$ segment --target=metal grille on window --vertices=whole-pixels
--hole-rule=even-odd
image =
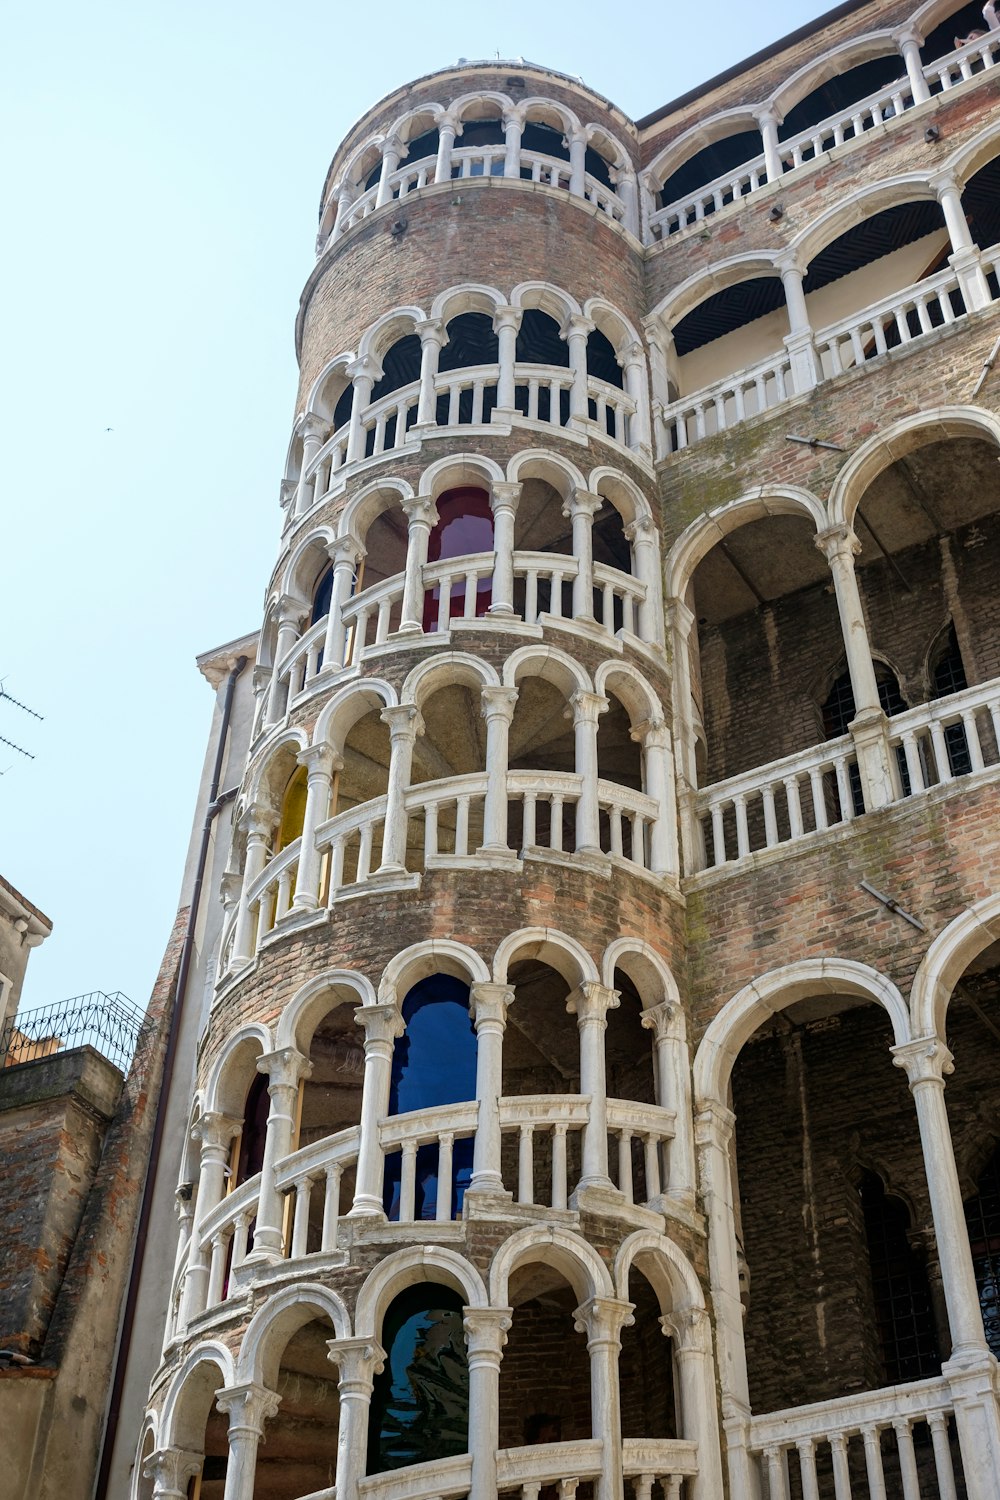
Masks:
[[[932,695],[935,700],[964,690],[968,685],[954,624],[949,629],[933,668],[932,679]],[[968,774],[972,770],[972,765],[965,728],[960,722],[946,726],[944,733],[951,772],[953,776]]]
[[[909,1213],[901,1200],[887,1193],[881,1180],[873,1173],[866,1173],[860,1187],[877,1322],[887,1382],[892,1384],[920,1379],[938,1372],[941,1361],[934,1330],[926,1268],[909,1241]]]
[[[1000,1355],[1000,1147],[997,1147],[980,1175],[977,1194],[965,1202],[965,1213],[987,1343],[994,1355]]]

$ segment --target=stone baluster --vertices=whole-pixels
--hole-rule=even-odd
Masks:
[[[284,1251],[283,1236],[284,1198],[277,1190],[275,1176],[277,1165],[293,1150],[300,1080],[309,1076],[312,1070],[311,1062],[294,1048],[289,1047],[260,1055],[257,1070],[268,1077],[269,1110],[266,1129],[253,1248],[245,1259],[250,1264],[280,1260]]]
[[[308,610],[308,605],[304,601],[289,595],[282,595],[277,604],[277,634],[265,721],[267,727],[271,727],[280,722],[286,710],[288,687],[288,678],[281,671],[281,664],[299,638],[302,622]]]
[[[390,729],[390,758],[386,807],[383,829],[382,854],[379,874],[387,875],[405,872],[406,862],[408,820],[405,804],[405,796],[410,784],[413,753],[416,739],[424,730],[423,719],[413,703],[383,709],[379,717]]]
[[[469,1394],[468,1442],[472,1463],[472,1477],[469,1500],[497,1500],[497,1452],[499,1448],[499,1379],[502,1353],[512,1321],[512,1308],[466,1308],[462,1309],[468,1354]]]
[[[365,1066],[362,1095],[359,1154],[356,1172],[356,1193],[349,1217],[370,1216],[384,1217],[382,1196],[384,1160],[379,1134],[379,1122],[388,1112],[394,1042],[406,1029],[401,1015],[395,1004],[381,1003],[373,1006],[363,1005],[357,1008],[354,1020],[365,1029]]]
[[[516,689],[499,686],[486,686],[481,690],[482,714],[486,720],[487,734],[485,759],[487,780],[484,814],[483,844],[478,852],[507,855],[511,852],[507,842],[509,730],[518,696]]]
[[[778,130],[782,117],[772,105],[760,110],[755,116],[761,134],[767,179],[769,183],[779,181],[784,173],[779,151]]]
[[[325,743],[308,747],[298,754],[297,763],[307,769],[307,790],[293,907],[298,910],[316,910],[319,905],[319,893],[321,858],[316,842],[317,828],[329,817],[333,776],[335,771],[342,768],[343,762],[330,745]]]
[[[445,114],[441,116],[438,122],[439,141],[434,178],[435,183],[451,181],[452,163],[452,153],[456,136],[460,131],[461,127],[453,118]]]
[[[219,1112],[209,1112],[201,1116],[194,1130],[201,1142],[199,1181],[195,1205],[190,1249],[184,1284],[180,1322],[184,1328],[205,1308],[209,1276],[209,1257],[201,1242],[204,1222],[222,1200],[230,1158],[232,1140],[240,1127],[240,1122]]]
[[[623,372],[626,393],[634,405],[634,410],[629,420],[628,446],[649,462],[652,457],[652,439],[650,423],[648,389],[645,371],[645,359],[642,344],[635,340],[626,346],[617,357]]]
[[[510,179],[520,179],[521,154],[521,141],[524,124],[523,117],[519,111],[508,111],[503,118],[503,124],[505,139],[505,155],[503,177]]]
[[[478,1110],[470,1193],[509,1196],[505,1192],[501,1171],[500,1099],[502,1092],[502,1049],[508,1006],[514,1001],[514,990],[506,985],[481,982],[472,987],[470,1001],[477,1037],[476,1094]]]
[[[522,309],[511,306],[504,306],[497,309],[493,318],[493,327],[498,339],[498,364],[499,370],[496,411],[499,420],[509,420],[515,415],[515,387],[516,341],[523,315]]]
[[[439,518],[432,498],[424,496],[415,496],[403,501],[402,506],[408,520],[408,534],[403,596],[401,612],[400,633],[422,633],[424,600],[423,570],[426,565],[430,533]]]
[[[365,556],[365,550],[357,538],[349,534],[337,538],[327,546],[333,567],[331,599],[323,651],[323,669],[335,671],[346,665],[346,646],[347,636],[344,618],[344,610],[352,595],[358,565]]]
[[[264,869],[271,839],[278,825],[278,817],[268,806],[254,803],[247,808],[243,818],[247,838],[242,887],[238,907],[230,967],[236,968],[251,963],[255,952],[253,915],[248,892]]]
[[[856,749],[866,808],[870,810],[890,805],[896,796],[886,715],[881,706],[853,558],[862,550],[858,539],[849,527],[840,525],[817,534],[815,542],[827,559],[832,575],[855,706],[855,717],[850,726]]]
[[[608,1010],[619,1008],[620,993],[594,981],[584,981],[567,997],[566,1010],[577,1017],[580,1042],[580,1093],[589,1097],[588,1117],[583,1133],[582,1170],[576,1194],[587,1188],[615,1192],[608,1171],[608,1145],[605,1041]]]
[[[601,854],[600,839],[598,780],[599,774],[597,740],[599,715],[609,708],[608,698],[584,691],[577,691],[570,699],[575,739],[575,771],[581,782],[580,794],[576,813],[576,853]]]
[[[587,1335],[587,1348],[590,1359],[592,1435],[601,1441],[601,1470],[595,1485],[595,1500],[624,1500],[621,1424],[621,1412],[618,1370],[622,1328],[634,1322],[634,1304],[619,1299],[594,1297],[578,1307],[574,1314],[575,1328]]]
[[[346,373],[352,380],[352,403],[345,463],[353,463],[365,457],[365,434],[362,422],[363,416],[371,402],[373,387],[383,373],[380,363],[369,356],[354,361],[346,367]]]
[[[676,879],[679,875],[679,856],[674,768],[671,735],[665,719],[659,717],[642,722],[630,731],[631,739],[641,744],[643,752],[644,790],[658,805],[651,832],[650,867],[652,873],[662,878]]]
[[[420,383],[416,427],[418,436],[427,430],[435,428],[437,422],[437,399],[436,380],[438,373],[441,350],[448,343],[448,335],[441,319],[429,319],[417,325],[416,330],[421,346]]]
[[[218,1390],[216,1394],[216,1407],[229,1417],[228,1434],[229,1450],[225,1481],[224,1500],[253,1500],[255,1489],[256,1458],[258,1446],[263,1436],[264,1423],[277,1413],[281,1399],[278,1394],[259,1384],[251,1382]]]
[[[514,616],[514,536],[515,520],[522,489],[521,484],[499,481],[492,483],[490,499],[494,528],[494,565],[491,603],[487,612],[492,616]]]
[[[796,394],[803,394],[815,388],[820,377],[803,287],[805,272],[793,261],[787,258],[779,258],[776,264],[780,274],[784,290],[789,323],[789,333],[783,341],[789,355],[793,385]]]
[[[365,1477],[367,1466],[368,1428],[374,1378],[383,1369],[386,1357],[385,1351],[374,1339],[358,1338],[328,1340],[329,1359],[338,1366],[339,1418],[336,1481],[337,1500],[358,1500],[358,1483]]]
[[[642,1010],[641,1025],[653,1033],[656,1058],[657,1101],[674,1113],[674,1132],[669,1151],[669,1176],[666,1196],[690,1210],[695,1205],[696,1179],[693,1124],[691,1106],[690,1063],[684,1014],[680,1005],[666,1000]]]
[[[992,297],[981,262],[980,250],[973,241],[962,203],[961,188],[951,176],[941,176],[931,180],[931,185],[942,208],[952,248],[949,262],[956,274],[966,305],[971,312],[992,306]]]
[[[913,98],[914,104],[924,103],[931,97],[929,87],[924,75],[920,53],[924,38],[913,26],[907,26],[894,34],[894,40],[904,61]]]
[[[572,373],[572,382],[570,390],[570,421],[577,423],[587,421],[589,412],[587,351],[587,341],[595,326],[592,321],[579,315],[571,315],[563,326],[562,332],[568,343],[570,369]]]
[[[577,561],[577,568],[573,583],[572,610],[575,621],[594,622],[593,605],[593,518],[605,503],[603,497],[579,488],[573,488],[570,497],[562,507],[562,516],[571,521],[573,553]]]
[[[402,158],[406,153],[406,145],[396,137],[387,137],[382,144],[382,158],[380,176],[375,199],[375,207],[378,208],[389,202],[392,196],[392,188],[390,182],[391,175],[396,171]]]

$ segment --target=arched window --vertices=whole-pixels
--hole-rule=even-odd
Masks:
[[[931,660],[931,699],[939,699],[964,690],[968,684],[954,623],[951,623],[939,639]],[[973,768],[965,728],[961,722],[945,726],[944,734],[950,769],[953,776],[968,774]]]
[[[381,1342],[387,1353],[383,1372],[375,1378],[370,1412],[367,1472],[372,1475],[468,1452],[469,1382],[467,1353],[464,1339],[462,1298],[450,1288],[426,1283],[410,1287],[392,1301],[383,1321]]]
[[[438,521],[430,533],[428,545],[428,563],[494,551],[493,519],[488,493],[479,487],[463,486],[446,491],[436,502]],[[441,585],[436,585],[425,593],[423,630],[434,631],[439,614]],[[448,612],[449,618],[466,614],[466,584],[464,576],[450,585],[451,594]],[[488,574],[478,579],[474,614],[478,617],[485,613],[491,602],[491,578]]]
[[[301,836],[304,824],[308,780],[307,769],[303,766],[297,766],[290,777],[283,796],[276,848],[276,853],[287,847]]]
[[[259,1173],[262,1168],[269,1106],[268,1079],[266,1075],[257,1074],[250,1085],[246,1097],[242,1130],[234,1142],[233,1153],[234,1159],[230,1182],[233,1189]]]
[[[1000,1355],[1000,1145],[994,1151],[979,1176],[977,1193],[965,1202],[965,1213],[986,1339],[993,1355]]]
[[[320,575],[315,587],[312,607],[310,615],[310,625],[316,624],[319,620],[328,616],[332,597],[333,573],[332,565],[328,565]]]
[[[864,1173],[860,1190],[877,1325],[886,1384],[904,1383],[939,1373],[940,1357],[934,1330],[926,1266],[909,1241],[910,1217],[903,1201],[887,1192],[881,1179],[873,1171]]]
[[[469,986],[452,976],[437,974],[418,983],[407,995],[401,1010],[406,1029],[394,1046],[389,1115],[403,1114],[476,1099],[476,1038],[469,1007]],[[415,1220],[437,1218],[439,1153],[436,1144],[419,1147],[416,1159],[416,1182],[413,1212]],[[473,1140],[465,1139],[454,1142],[451,1189],[451,1216],[460,1215],[464,1193],[471,1178]],[[398,1221],[406,1206],[401,1203],[402,1155],[398,1152],[386,1157],[384,1199],[389,1219]]]

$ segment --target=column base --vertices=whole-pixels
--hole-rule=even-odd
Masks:
[[[242,1261],[238,1269],[242,1270],[244,1266],[253,1267],[268,1266],[273,1265],[284,1259],[282,1245],[260,1245],[255,1243],[254,1248]]]
[[[307,893],[297,894],[290,909],[290,914],[298,911],[309,912],[316,911],[320,905],[318,895],[309,892]]]
[[[387,1222],[387,1218],[381,1199],[369,1194],[358,1194],[346,1217],[351,1218],[362,1218]]]
[[[491,604],[487,609],[486,613],[491,616],[495,617],[514,618],[519,618],[516,613],[512,605],[504,604]]]
[[[848,727],[855,745],[866,810],[871,811],[892,805],[898,796],[889,742],[888,720],[882,709],[867,709],[858,714]]]
[[[412,635],[424,633],[422,623],[411,621],[402,621],[396,633],[400,635]]]

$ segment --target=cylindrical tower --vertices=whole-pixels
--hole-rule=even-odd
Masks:
[[[266,601],[255,685],[256,717],[240,791],[217,984],[200,1058],[164,1367],[152,1396],[139,1494],[274,1500],[558,1493],[648,1497],[652,1483],[699,1500],[719,1495],[721,1467],[695,1187],[687,1038],[673,973],[680,960],[679,857],[651,418],[635,126],[575,80],[521,63],[465,66],[425,78],[375,107],[338,150],[323,193],[317,263],[303,296],[297,332],[302,381],[281,494],[283,533]]]

